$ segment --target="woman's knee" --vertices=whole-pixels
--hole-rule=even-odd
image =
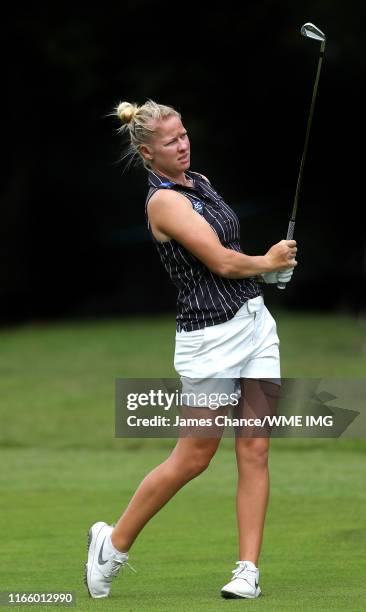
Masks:
[[[237,438],[236,443],[236,455],[238,463],[247,463],[260,467],[266,467],[268,464],[269,442],[269,438]]]
[[[215,453],[219,444],[219,440],[213,440],[189,439],[189,443],[178,443],[171,456],[178,469],[185,474],[188,479],[193,478],[206,470],[209,465],[211,460]]]

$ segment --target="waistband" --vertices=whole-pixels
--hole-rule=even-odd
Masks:
[[[234,319],[258,312],[262,310],[264,306],[264,301],[262,296],[257,296],[246,301],[243,305],[237,312],[232,319],[216,325],[215,328],[222,328],[231,324]],[[201,337],[204,333],[205,328],[200,328],[189,332],[182,330],[180,332],[176,331],[176,339],[184,337],[194,338],[195,337]]]

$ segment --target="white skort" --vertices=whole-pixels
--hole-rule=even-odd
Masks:
[[[240,379],[249,378],[269,380],[280,385],[280,363],[279,346],[280,342],[277,333],[276,322],[266,307],[262,295],[249,300],[243,305],[232,319],[223,323],[188,332],[176,332],[176,339],[174,361],[174,366],[182,381],[182,393],[201,389],[224,392],[229,394],[236,392],[240,395]]]

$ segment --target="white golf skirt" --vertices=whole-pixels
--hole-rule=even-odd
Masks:
[[[277,333],[276,322],[266,307],[262,295],[249,300],[243,305],[232,319],[223,323],[188,332],[176,332],[176,339],[174,361],[174,368],[180,376],[183,384],[183,392],[201,387],[215,391],[219,388],[226,393],[239,392],[240,386],[239,379],[244,378],[265,379],[280,385],[280,363],[279,346],[280,342]]]

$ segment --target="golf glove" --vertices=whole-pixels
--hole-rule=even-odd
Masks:
[[[260,274],[266,284],[288,283],[291,279],[292,275],[294,271],[294,268],[290,268],[277,272],[272,272]]]

